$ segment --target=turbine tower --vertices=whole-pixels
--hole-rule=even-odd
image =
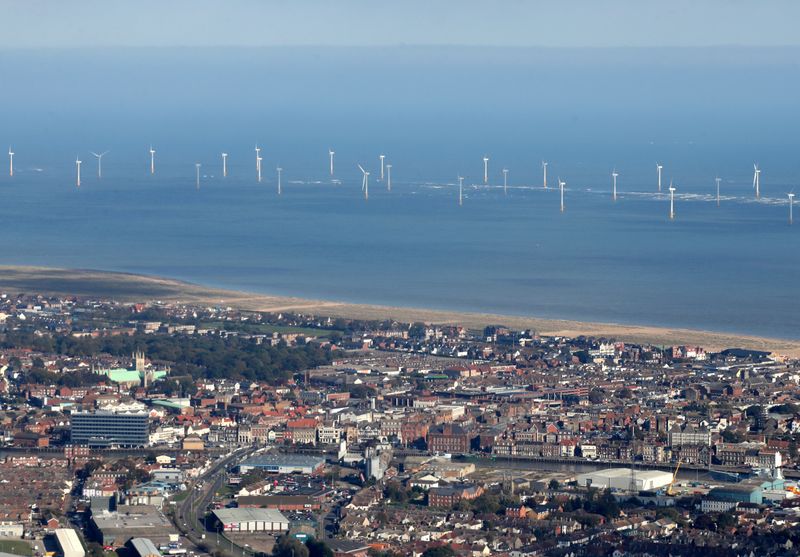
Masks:
[[[228,153],[222,152],[224,153],[221,153],[223,165],[223,178],[227,177],[227,161]]]
[[[658,191],[661,192],[662,190],[662,173],[663,165],[659,163],[657,163],[656,169],[657,167],[658,187]]]
[[[368,200],[368,180],[369,174],[359,163],[358,166],[362,173],[362,190],[365,195],[365,200]]]
[[[676,189],[673,184],[671,179],[669,188],[670,196],[670,202],[669,219],[673,221],[675,217],[674,204],[674,193]]]
[[[200,190],[200,173],[201,163],[197,163],[195,164],[196,168],[196,189]]]
[[[543,175],[543,185],[544,189],[547,189],[547,172],[548,162],[544,161],[542,161]]]
[[[484,167],[484,184],[488,184],[488,164],[489,158],[486,156],[483,157]]]
[[[15,153],[12,150],[10,145],[9,148],[8,152],[9,158],[9,177],[13,177],[14,173],[13,162],[13,157]]]
[[[150,157],[150,169],[151,175],[154,175],[154,156],[156,151],[153,148],[151,144],[149,149]]]
[[[459,191],[458,202],[459,206],[463,206],[463,182],[464,178],[460,176],[458,176],[459,186]]]
[[[502,171],[504,176],[504,195],[507,195],[507,183],[508,169],[504,168]]]
[[[614,169],[611,174],[613,182],[613,201],[617,201],[617,178],[620,174]]]
[[[715,178],[716,186],[716,203],[719,208],[720,205],[720,186],[721,178],[717,177]]]
[[[384,168],[385,156],[386,155],[383,154],[379,155],[379,156],[381,168],[380,181],[384,181]]]
[[[260,154],[261,148],[256,144],[255,148],[256,156],[256,166],[257,176],[258,182],[261,182],[261,163],[262,157],[261,159]]]
[[[760,199],[760,174],[761,170],[758,168],[757,164],[754,164],[754,169],[753,186],[755,190],[756,199]]]
[[[789,203],[789,224],[792,225],[793,223],[793,199],[795,195],[792,191],[791,193],[787,194],[788,195]]]
[[[278,195],[281,195],[282,193],[281,181],[282,171],[283,170],[280,166],[276,168],[278,175]]]
[[[332,177],[334,174],[334,158],[335,152],[331,149],[329,149],[330,170],[330,176]]]
[[[81,186],[81,165],[82,161],[80,159],[76,157],[76,165],[77,175],[76,186],[79,187]]]
[[[558,181],[560,192],[560,210],[562,213],[565,211],[564,196],[564,188],[566,184],[566,182],[562,181],[559,176]]]
[[[386,165],[387,177],[387,191],[391,191],[391,174],[392,164],[388,164]]]
[[[103,152],[98,154],[99,153],[91,152],[92,156],[93,155],[97,158],[98,162],[98,179],[102,179],[102,157],[110,151],[107,150]]]

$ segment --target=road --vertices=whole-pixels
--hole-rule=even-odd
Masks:
[[[234,557],[251,557],[251,553],[245,548],[239,547],[216,532],[207,532],[203,521],[207,507],[224,482],[227,467],[250,455],[256,449],[248,449],[234,451],[228,456],[212,465],[208,470],[193,483],[188,486],[189,492],[186,498],[177,506],[175,517],[175,523],[179,530],[196,546],[205,542],[211,550],[218,547],[228,552]]]

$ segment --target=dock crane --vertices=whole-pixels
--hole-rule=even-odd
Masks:
[[[678,461],[671,481],[667,488],[666,493],[668,496],[674,496],[673,487],[676,481],[679,470],[682,463],[682,459],[679,459]]]

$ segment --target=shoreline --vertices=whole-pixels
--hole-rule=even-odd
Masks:
[[[800,341],[693,329],[547,319],[532,317],[351,303],[259,294],[204,286],[168,278],[119,272],[78,269],[65,269],[44,267],[0,265],[0,291],[12,293],[23,292],[52,295],[109,298],[124,302],[160,301],[193,304],[220,304],[244,310],[271,312],[288,311],[330,317],[370,320],[394,319],[403,322],[419,321],[440,324],[458,324],[470,328],[481,328],[487,325],[502,325],[515,329],[532,329],[542,336],[579,336],[608,337],[625,342],[659,345],[698,345],[712,352],[727,348],[742,348],[772,352],[774,356],[800,358]]]

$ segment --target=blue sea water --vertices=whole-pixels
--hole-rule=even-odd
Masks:
[[[211,285],[267,293],[360,302],[622,323],[687,327],[800,339],[797,286],[800,275],[800,217],[789,227],[787,193],[800,183],[797,51],[777,49],[613,50],[609,51],[453,48],[295,49],[5,51],[0,54],[0,75],[9,76],[0,89],[0,144],[13,144],[16,175],[0,174],[0,263],[105,269],[160,275]],[[392,166],[392,192],[378,178],[380,152]],[[370,197],[364,201],[357,162],[370,170]],[[255,182],[255,143],[263,146],[263,182]],[[753,162],[760,164],[762,197],[756,201],[752,187]],[[677,184],[675,221],[668,220],[670,178]],[[664,193],[656,192],[656,161],[664,163]],[[102,181],[97,178],[93,151],[105,151]],[[564,213],[559,212],[558,176],[567,182]],[[620,171],[617,202],[611,200],[611,169]],[[549,160],[549,190],[542,189],[541,159]],[[336,151],[335,182],[328,174],[328,147]],[[483,154],[490,156],[490,184],[483,185]],[[75,187],[75,156],[82,159],[82,187]],[[721,206],[716,206],[714,176],[723,177]],[[283,195],[277,196],[275,167],[283,167]],[[222,179],[221,151],[229,152],[229,177]],[[156,150],[156,176],[148,172],[150,143]],[[458,175],[465,176],[464,205],[458,207]],[[202,163],[201,188],[195,188],[195,162]],[[510,169],[508,193],[502,186],[503,167]]]

